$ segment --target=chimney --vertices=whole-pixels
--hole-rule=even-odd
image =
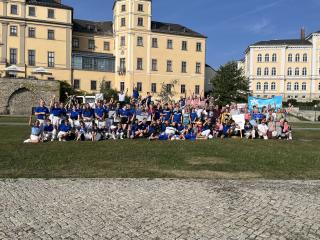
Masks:
[[[300,36],[301,40],[305,40],[306,36],[305,35],[305,29],[303,26],[301,29]]]

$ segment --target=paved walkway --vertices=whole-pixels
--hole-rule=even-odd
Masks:
[[[269,239],[294,239],[298,240],[309,239],[320,239],[320,182],[280,181],[217,181],[195,180],[80,180],[21,180],[0,180],[0,239],[152,239]]]

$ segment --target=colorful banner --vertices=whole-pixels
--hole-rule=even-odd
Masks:
[[[248,101],[248,108],[250,111],[254,108],[252,107],[255,106],[259,108],[260,110],[264,107],[270,108],[274,108],[277,109],[282,108],[282,96],[276,96],[272,98],[268,99],[257,98],[255,97],[249,96]]]

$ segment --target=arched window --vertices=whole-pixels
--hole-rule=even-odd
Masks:
[[[288,57],[288,62],[292,62],[293,58],[292,54],[289,54]]]
[[[299,83],[297,82],[295,83],[294,84],[294,90],[297,91],[299,90]]]
[[[257,60],[258,62],[262,62],[262,54],[258,54]]]
[[[307,62],[308,60],[308,56],[305,52],[305,54],[303,54],[303,62]]]
[[[260,91],[261,89],[261,83],[259,81],[256,85],[256,90]]]
[[[261,68],[257,68],[257,76],[261,76],[262,72],[261,73]]]
[[[291,91],[291,83],[289,81],[287,84],[287,91]]]
[[[276,84],[277,83],[273,82],[271,84],[271,90],[274,90],[272,91],[276,90]]]
[[[295,71],[295,76],[299,76],[300,73],[299,68],[296,68]]]
[[[276,75],[276,68],[272,68],[271,75],[274,76]]]
[[[276,62],[277,60],[277,55],[274,53],[272,56],[272,62]]]
[[[265,54],[265,62],[269,62],[269,54]]]
[[[300,62],[300,54],[296,54],[295,57],[295,62]]]
[[[306,82],[303,82],[302,85],[302,91],[306,91]]]
[[[265,68],[264,71],[264,75],[267,76],[269,75],[269,68]]]
[[[292,67],[288,68],[288,76],[292,76],[292,68],[290,68]]]
[[[304,67],[302,70],[302,75],[305,76],[307,75],[307,68]]]
[[[266,92],[269,88],[269,86],[267,82],[265,82],[264,85],[264,89]]]

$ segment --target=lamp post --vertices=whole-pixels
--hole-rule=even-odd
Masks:
[[[317,107],[319,106],[315,105],[314,106],[315,116],[314,120],[316,123],[317,119]]]

